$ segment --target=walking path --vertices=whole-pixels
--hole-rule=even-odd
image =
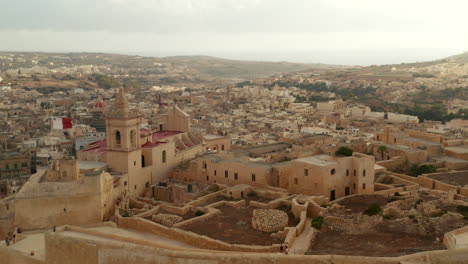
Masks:
[[[313,237],[316,231],[311,226],[312,219],[311,218],[307,218],[304,230],[294,241],[292,246],[289,249],[289,254],[304,255],[310,247],[312,237]]]

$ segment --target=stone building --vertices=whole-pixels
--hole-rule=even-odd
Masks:
[[[191,159],[203,151],[202,139],[191,133],[190,116],[175,105],[168,108],[167,112],[160,116],[159,131],[142,130],[140,127],[142,118],[138,112],[130,109],[125,89],[120,89],[115,101],[115,105],[106,113],[106,139],[91,143],[88,148],[78,153],[78,159],[83,160],[93,160],[107,163],[112,171],[128,174],[128,181],[127,185],[128,191],[133,194],[141,194],[150,190],[150,186],[155,185],[167,177],[172,169],[183,161]]]
[[[341,100],[333,100],[335,101],[322,102],[318,102],[316,107],[318,111],[344,111],[346,108],[346,102]]]
[[[36,173],[28,180],[17,194],[9,201],[11,210],[14,212],[10,220],[14,226],[26,230],[50,228],[54,225],[73,224],[80,225],[105,221],[114,213],[114,204],[116,196],[114,196],[114,185],[119,183],[120,176],[112,176],[106,172],[107,167],[106,163],[72,160],[56,160],[49,169]]]
[[[413,130],[393,127],[392,126],[388,126],[384,128],[383,133],[376,133],[376,139],[386,144],[390,144],[406,146],[412,148],[416,148],[426,150],[429,156],[434,155],[440,155],[443,151],[444,137],[440,135]]]
[[[9,153],[0,154],[0,179],[8,178],[12,178],[31,174],[30,161],[30,157],[28,154],[24,154],[17,152],[11,152]]]
[[[355,152],[351,157],[339,157],[327,155],[318,155],[296,159],[291,161],[274,163],[263,162],[245,155],[236,155],[232,152],[204,155],[190,162],[188,167],[180,168],[173,173],[174,179],[186,182],[195,182],[229,184],[247,184],[257,186],[269,186],[282,188],[296,194],[319,195],[327,197],[331,200],[353,194],[366,194],[374,192],[374,175],[375,157]]]
[[[348,157],[341,157],[326,155],[319,155],[302,158],[291,161],[291,172],[289,175],[289,185],[288,190],[294,193],[298,193],[312,195],[321,195],[327,197],[331,200],[353,194],[369,194],[374,192],[374,171],[375,161],[374,156],[371,156],[359,153],[353,153],[353,155]]]

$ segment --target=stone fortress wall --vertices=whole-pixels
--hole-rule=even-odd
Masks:
[[[468,249],[455,249],[439,251],[424,252],[397,257],[372,257],[329,255],[285,255],[277,253],[256,253],[218,252],[202,250],[181,249],[158,243],[128,238],[117,235],[104,234],[93,230],[70,226],[63,226],[55,232],[46,233],[46,241],[45,248],[48,257],[46,261],[23,254],[17,254],[0,247],[0,258],[4,264],[61,264],[65,263],[72,264],[116,264],[139,263],[143,264],[162,263],[216,263],[269,263],[284,264],[288,263],[309,264],[329,263],[342,264],[389,264],[412,263],[457,263],[462,264],[468,257]],[[66,232],[72,232],[79,235],[67,237]]]

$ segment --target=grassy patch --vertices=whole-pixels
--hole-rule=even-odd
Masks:
[[[316,229],[319,230],[320,230],[323,224],[324,219],[323,216],[318,216],[312,219],[312,221],[311,226]]]
[[[464,219],[468,220],[468,206],[457,206],[457,212],[463,215],[464,217]]]
[[[433,217],[440,217],[447,213],[447,211],[443,210],[436,213],[434,213],[430,216]]]
[[[252,191],[248,193],[247,196],[250,197],[257,197],[257,193],[256,193]]]
[[[200,210],[197,210],[195,213],[196,216],[201,216],[205,214],[206,213]]]
[[[377,204],[372,204],[362,213],[367,215],[370,216],[377,215],[381,213],[382,212],[382,208]]]

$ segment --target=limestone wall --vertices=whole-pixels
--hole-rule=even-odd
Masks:
[[[221,211],[217,209],[209,207],[208,206],[207,211],[204,215],[198,216],[181,222],[174,225],[174,227],[181,227],[199,222],[204,221],[212,217],[221,213]]]
[[[292,199],[291,204],[291,208],[292,212],[296,218],[300,218],[302,212],[306,212],[310,202],[308,200],[302,199],[301,200],[301,196],[300,196]]]
[[[395,192],[402,192],[406,190],[402,187],[396,187],[398,188],[394,188],[385,190],[378,191],[374,193],[377,194],[378,194],[390,196],[395,194]]]
[[[213,250],[231,251],[252,252],[277,252],[279,249],[279,245],[265,246],[251,246],[231,244],[187,231],[184,231],[177,228],[171,228],[160,225],[145,219],[133,217],[124,218],[122,217],[118,217],[118,227],[124,228],[145,232],[171,238],[196,247]]]
[[[468,226],[465,226],[465,227],[445,233],[444,236],[443,242],[445,246],[449,249],[460,248],[468,248],[468,240],[465,239],[457,240],[457,236],[465,234],[468,234]]]
[[[323,213],[326,209],[322,207],[314,200],[310,200],[307,209],[307,215],[310,217],[314,217],[323,215]]]
[[[54,225],[58,226],[66,224],[81,225],[101,222],[102,218],[100,204],[100,195],[75,195],[77,196],[61,197],[35,197],[31,199],[17,199],[15,202],[15,226],[20,227],[24,230],[29,230],[50,228]]]
[[[45,264],[44,260],[42,260],[37,257],[32,257],[28,255],[21,252],[15,250],[11,250],[10,248],[2,246],[0,246],[0,263],[5,264]]]
[[[305,210],[300,213],[300,221],[296,227],[296,236],[297,236],[301,235],[305,228],[307,216],[307,212]]]
[[[385,168],[390,171],[393,171],[399,168],[406,166],[407,159],[405,157],[399,156],[395,156],[397,157],[393,157],[389,160],[377,161],[376,164]]]
[[[392,174],[393,177],[415,183],[422,187],[443,191],[455,191],[459,194],[466,196],[468,195],[468,188],[449,184],[436,180],[432,179],[427,176],[432,175],[449,175],[453,174],[466,173],[466,172],[447,172],[443,173],[438,173],[421,175],[417,177],[413,177],[405,175],[393,173]],[[414,186],[408,186],[404,189],[407,191],[415,190],[418,188]]]
[[[166,263],[217,264],[273,263],[278,264],[320,264],[324,263],[345,264],[388,264],[411,263],[431,263],[460,264],[465,263],[468,258],[468,249],[438,250],[397,257],[374,257],[327,255],[284,255],[276,253],[249,253],[217,252],[189,250],[171,250],[166,248],[140,244],[135,245],[131,244],[124,245],[103,240],[89,240],[84,238],[63,236],[59,233],[47,233],[46,238],[47,263],[41,262],[34,262],[6,261],[6,264],[64,264],[121,264],[136,263],[143,264]],[[2,253],[0,248],[0,259],[7,260]]]

